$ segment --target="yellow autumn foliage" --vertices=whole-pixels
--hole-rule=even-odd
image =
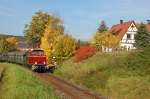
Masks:
[[[68,35],[63,35],[59,36],[56,40],[54,44],[54,54],[57,59],[61,61],[62,60],[68,59],[68,58],[72,56],[75,50],[76,46],[76,40],[70,36]]]
[[[18,45],[18,41],[16,37],[10,37],[6,39],[6,42],[8,42],[8,51],[11,51],[16,50],[16,49]]]
[[[53,48],[52,50],[53,47],[51,46],[53,45],[48,43],[48,39],[44,37],[43,36],[41,40],[42,42],[40,47],[44,50],[44,51],[47,57],[47,60],[49,56],[50,58]]]
[[[16,37],[10,37],[6,39],[7,42],[13,45],[17,46],[18,42]]]
[[[49,63],[51,63],[51,60],[54,48],[54,42],[56,38],[60,35],[64,34],[64,28],[62,22],[58,17],[54,16],[50,18],[48,24],[47,23],[46,28],[44,34],[44,35],[41,40],[41,43],[40,48],[44,50],[46,54],[48,62]]]
[[[101,33],[97,32],[94,38],[94,43],[98,46],[99,46],[103,47],[101,46],[109,48],[113,48],[117,46],[118,46],[119,42],[119,39],[115,36],[111,34],[113,33],[105,32]]]

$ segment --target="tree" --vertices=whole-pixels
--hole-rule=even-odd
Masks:
[[[145,24],[141,23],[138,28],[138,31],[136,35],[135,36],[135,47],[141,49],[142,49],[150,45],[150,33],[147,31],[146,26]]]
[[[1,38],[0,41],[0,53],[11,51],[12,51],[16,50],[18,42],[16,38],[14,37],[11,37],[7,38]]]
[[[36,12],[34,16],[32,16],[32,19],[30,23],[26,25],[25,24],[24,34],[28,44],[33,47],[38,47],[36,46],[40,45],[41,41],[41,37],[42,37],[46,27],[46,25],[48,22],[51,16],[47,13],[41,11],[37,11],[39,12]]]
[[[7,52],[8,52],[9,48],[9,43],[5,40],[7,39],[0,39],[0,53]]]
[[[15,37],[10,37],[5,40],[9,43],[9,51],[17,50],[16,49],[18,44],[17,38]]]
[[[97,32],[100,33],[106,32],[108,30],[108,26],[107,28],[106,24],[104,20],[102,21],[101,22]]]
[[[102,34],[98,32],[97,32],[94,38],[94,43],[98,50],[102,49],[102,47],[109,48],[115,48],[119,43],[119,39],[115,36],[111,34],[113,33],[105,32]]]
[[[46,28],[44,34],[44,35],[41,40],[41,44],[40,47],[45,51],[48,61],[48,63],[51,63],[51,59],[53,55],[54,49],[54,43],[57,37],[64,34],[64,27],[62,22],[59,18],[55,16],[51,16],[46,26]]]
[[[103,37],[102,46],[109,48],[114,48],[118,46],[119,42],[119,40],[116,36],[112,35],[112,33],[107,32]]]
[[[76,47],[76,43],[75,38],[74,40],[71,36],[67,35],[62,35],[58,37],[54,44],[54,51],[53,55],[59,60],[61,61],[67,59],[72,56],[74,52]]]

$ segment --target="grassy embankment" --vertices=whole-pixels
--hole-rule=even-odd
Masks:
[[[58,95],[57,97],[55,93],[54,95],[53,89],[52,89],[47,85],[39,79],[36,77],[29,71],[17,65],[5,63],[0,63],[0,99],[58,99]]]
[[[107,96],[112,99],[149,99],[150,97],[150,49],[146,49],[144,52],[136,53],[120,53],[116,54],[110,53],[112,54],[106,54],[98,53],[94,56],[88,59],[78,63],[73,62],[73,58],[65,62],[64,63],[55,73],[55,75],[57,75],[72,82],[80,85],[95,91],[100,94],[104,96]]]

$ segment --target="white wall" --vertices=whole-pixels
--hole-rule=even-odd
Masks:
[[[132,23],[128,30],[125,34],[120,42],[120,46],[123,47],[127,48],[127,50],[134,49],[136,48],[132,45],[135,43],[135,34],[137,33],[137,29],[134,23]],[[131,38],[129,39],[127,39],[127,34],[130,34]],[[132,26],[133,24],[134,28],[132,28]]]

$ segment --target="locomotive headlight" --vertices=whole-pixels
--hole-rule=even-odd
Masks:
[[[37,64],[37,62],[34,63]]]
[[[46,64],[45,60],[43,63],[44,64]]]

